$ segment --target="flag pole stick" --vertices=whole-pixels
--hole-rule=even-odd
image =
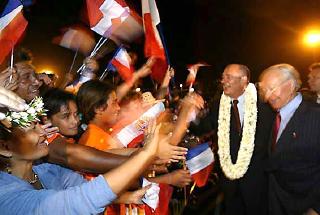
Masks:
[[[100,43],[103,38],[104,37],[100,37],[99,41],[97,42],[94,48],[91,53],[94,52],[95,52],[96,49]]]
[[[188,205],[187,204],[187,189],[185,185],[183,189],[184,189],[184,206]],[[185,160],[183,160],[183,169],[186,170],[187,169],[186,166]]]
[[[193,83],[191,83],[189,87],[189,93],[190,93],[193,86]]]
[[[10,67],[11,73],[9,79],[9,83],[13,82],[12,81],[13,75],[13,67],[14,53],[14,46],[12,46],[11,52]]]
[[[106,68],[100,77],[99,80],[103,80],[108,74],[109,71],[108,71],[110,68],[112,63],[111,63],[113,59],[114,58],[115,58],[123,46],[121,44],[115,52],[113,56],[109,62]]]
[[[90,57],[91,57],[95,56],[97,52],[108,39],[109,38],[105,38],[92,52],[90,55]]]
[[[79,47],[78,47],[74,55],[72,63],[69,69],[68,73],[71,73],[72,70],[75,62],[75,60],[78,54]]]
[[[95,47],[91,53],[89,57],[91,58],[95,56],[97,52],[108,39],[109,38],[105,38],[101,43],[101,40],[105,37],[101,37]],[[78,73],[82,71],[84,69],[85,65],[83,63],[79,69],[78,69],[76,73]]]

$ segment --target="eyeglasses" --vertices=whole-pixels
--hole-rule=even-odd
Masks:
[[[289,80],[287,79],[284,80],[277,85],[277,86],[269,88],[269,87],[267,88],[261,87],[261,83],[259,82],[255,84],[256,86],[259,90],[260,94],[264,96],[265,98],[270,95],[271,95],[277,90],[284,84]]]
[[[227,74],[222,74],[221,79],[220,77],[220,81],[227,80],[232,81],[233,80],[240,79],[243,77],[241,76],[234,76]]]

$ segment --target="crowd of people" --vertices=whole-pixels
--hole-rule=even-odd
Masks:
[[[98,79],[96,73],[99,67],[94,58],[87,58],[78,81],[66,76],[59,87],[53,75],[38,74],[31,61],[18,62],[0,73],[0,144],[0,214],[169,214],[168,206],[172,195],[172,187],[184,188],[194,182],[185,164],[187,150],[209,139],[215,156],[214,171],[217,176],[217,185],[221,202],[216,206],[221,214],[231,215],[240,214],[304,214],[311,215],[320,213],[320,63],[311,64],[308,78],[309,90],[301,90],[302,84],[298,70],[288,64],[276,64],[262,71],[257,84],[250,83],[250,70],[246,65],[232,64],[226,66],[220,80],[222,91],[209,107],[198,92],[187,92],[184,98],[168,95],[170,78],[174,75],[173,69],[169,67],[159,91],[150,92],[136,91],[135,87],[138,80],[149,75],[156,59],[151,58],[133,74],[132,80],[115,85]],[[188,144],[188,138],[196,134],[196,143]]]

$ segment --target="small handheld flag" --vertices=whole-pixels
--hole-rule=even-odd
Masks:
[[[22,10],[23,6],[19,0],[9,0],[3,11],[1,11],[0,20],[0,64],[11,51],[23,34],[25,30],[28,23],[26,19],[23,17]]]
[[[188,151],[186,158],[187,158],[186,163],[191,175],[198,187],[201,187],[205,185],[209,177],[211,171],[213,167],[214,160],[214,156],[212,151],[207,142],[202,144],[200,144],[193,148]]]

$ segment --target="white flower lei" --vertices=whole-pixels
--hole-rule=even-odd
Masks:
[[[30,126],[31,122],[38,121],[39,121],[38,117],[41,116],[46,115],[45,113],[46,111],[43,106],[45,106],[41,97],[36,97],[29,103],[25,111],[19,112],[14,112],[14,111],[6,113],[6,120],[7,120],[15,125],[22,127],[26,127]]]
[[[244,93],[245,105],[243,129],[242,138],[240,144],[240,148],[238,152],[237,160],[235,164],[232,163],[230,152],[230,118],[231,98],[227,96],[223,93],[220,100],[219,112],[218,125],[218,152],[222,169],[226,177],[232,180],[241,178],[246,172],[249,166],[251,158],[253,153],[256,127],[257,117],[257,92],[255,86],[250,82]]]

